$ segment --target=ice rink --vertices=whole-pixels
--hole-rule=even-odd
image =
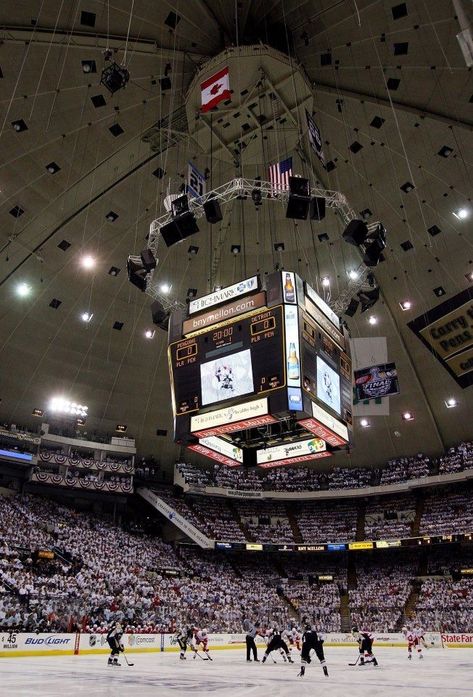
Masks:
[[[213,695],[220,697],[235,697],[245,695],[257,695],[267,697],[301,697],[323,693],[324,697],[455,697],[473,695],[472,675],[473,653],[471,649],[426,650],[423,662],[415,658],[408,662],[406,651],[398,649],[379,648],[376,653],[381,666],[351,667],[347,665],[357,657],[356,649],[340,648],[326,648],[326,655],[330,676],[325,678],[318,663],[313,663],[308,667],[304,679],[298,678],[299,660],[297,655],[294,665],[284,664],[278,655],[276,665],[269,658],[267,664],[247,663],[242,651],[213,651],[213,662],[189,659],[180,662],[176,653],[150,654],[128,654],[128,660],[135,665],[129,668],[122,659],[120,668],[107,667],[107,656],[51,657],[0,659],[0,694],[15,697],[70,697],[74,695],[86,695],[90,697],[117,697],[132,695],[139,697],[170,695],[177,697],[206,697]]]

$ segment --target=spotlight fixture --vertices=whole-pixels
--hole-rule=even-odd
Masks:
[[[88,323],[92,320],[93,316],[93,313],[85,312],[84,311],[81,315],[81,319],[83,322]]]
[[[404,300],[399,303],[400,306],[402,311],[407,311],[411,309],[412,305],[411,301],[409,300]]]
[[[115,430],[116,432],[121,433],[125,433],[127,430],[127,425],[121,424],[117,424]]]
[[[155,330],[147,329],[145,332],[145,338],[148,339],[153,339],[155,335]]]
[[[94,267],[96,263],[95,258],[90,255],[84,255],[81,260],[81,265],[86,269],[90,269]]]
[[[195,256],[198,252],[199,251],[199,247],[191,245],[190,245],[188,249],[188,254],[193,255]]]
[[[217,292],[221,290],[222,288],[222,286],[220,285],[215,285],[213,291],[213,292]]]
[[[160,285],[160,292],[164,294],[168,294],[171,290],[172,286],[166,282],[165,282]]]
[[[262,205],[262,196],[261,191],[259,188],[255,188],[252,190],[251,197],[255,205],[257,207]]]
[[[236,256],[237,255],[241,253],[241,246],[239,245],[232,245],[231,248],[231,253]]]
[[[329,277],[325,276],[326,277],[322,277],[321,282],[322,286],[325,287],[329,287],[330,285],[330,281]]]
[[[370,427],[371,424],[370,423],[366,418],[362,418],[360,421],[360,426],[364,428],[366,428]]]
[[[444,401],[447,408],[454,408],[459,405],[458,404],[457,400],[454,398],[450,398]]]
[[[112,94],[125,87],[130,78],[129,72],[125,66],[119,66],[117,63],[113,62],[102,71],[100,83]]]
[[[373,315],[371,315],[368,319],[369,324],[372,325],[376,325],[378,321],[377,317]]]
[[[13,121],[11,124],[13,128],[16,132],[22,132],[26,130],[28,130],[28,128],[24,120],[22,119],[18,119],[20,120]]]
[[[455,211],[453,211],[453,215],[458,219],[460,220],[464,220],[468,218],[470,213],[470,211],[466,208],[462,207]]]
[[[357,280],[359,276],[358,272],[355,270],[353,269],[348,272],[349,279],[352,280]]]
[[[471,272],[467,272],[469,273],[465,274],[466,279],[470,282],[473,282],[473,271]]]
[[[96,64],[95,60],[82,60],[81,63],[82,67],[82,71],[86,74],[91,73],[96,73]]]
[[[62,397],[55,397],[50,400],[49,407],[50,412],[61,414],[75,415],[81,417],[87,417],[88,410],[88,406],[81,405],[70,401]]]
[[[24,297],[28,296],[31,292],[31,286],[29,285],[25,282],[21,282],[16,288],[16,292],[18,296],[23,297]]]
[[[277,252],[281,252],[285,250],[285,246],[283,242],[278,242],[274,244],[274,250]]]
[[[197,289],[195,288],[188,288],[187,290],[186,297],[189,301],[190,300],[196,297],[197,293]]]
[[[47,172],[51,174],[53,174],[57,173],[60,169],[60,167],[54,162],[50,162],[46,167]]]
[[[374,306],[379,299],[380,291],[379,287],[376,287],[370,290],[363,290],[357,293],[357,297],[361,303],[361,311],[362,313]]]
[[[34,408],[32,412],[32,416],[38,417],[42,418],[44,415],[44,410],[38,408]]]
[[[410,421],[414,420],[414,416],[411,411],[407,411],[402,414],[402,419],[405,421]]]

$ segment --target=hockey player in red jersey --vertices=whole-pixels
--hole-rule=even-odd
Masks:
[[[375,666],[377,666],[378,662],[372,651],[374,636],[366,629],[359,631],[355,625],[352,629],[352,633],[359,646],[359,665],[363,666],[371,663]]]
[[[425,644],[423,630],[419,627],[412,629],[407,626],[403,626],[402,632],[407,642],[408,646],[408,659],[411,660],[412,656],[413,649],[415,649],[419,658],[419,659],[423,659],[422,648]]]
[[[208,638],[207,630],[195,628],[194,633],[192,648],[194,651],[194,658],[197,653],[201,647],[206,655],[207,659],[212,660],[209,653],[208,644],[209,639]]]

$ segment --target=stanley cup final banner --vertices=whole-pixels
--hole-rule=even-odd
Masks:
[[[465,388],[473,384],[473,288],[469,288],[446,301],[409,323],[408,327],[412,330],[461,387]]]
[[[369,367],[354,371],[354,377],[356,397],[359,401],[394,395],[399,393],[399,384],[397,371],[395,363],[386,363]]]

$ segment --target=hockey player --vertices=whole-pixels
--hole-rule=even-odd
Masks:
[[[246,660],[251,663],[251,653],[253,653],[253,659],[255,662],[259,662],[257,655],[257,649],[255,641],[255,637],[260,634],[260,626],[259,622],[252,623],[249,619],[244,619],[243,624],[243,628],[246,633]]]
[[[422,647],[428,648],[425,641],[424,632],[421,627],[417,625],[413,631],[416,638],[418,642],[417,647],[417,651],[419,659],[423,659]]]
[[[378,662],[372,652],[373,638],[372,634],[366,630],[359,631],[355,625],[352,629],[352,633],[359,646],[359,664],[362,666],[371,663],[375,666],[377,666]]]
[[[194,659],[201,645],[208,660],[212,660],[209,653],[208,644],[208,635],[206,629],[201,629],[195,628],[194,630],[193,643],[192,647],[194,651]]]
[[[286,643],[282,638],[280,629],[274,628],[269,631],[268,638],[268,643],[261,663],[265,663],[267,658],[272,651],[277,650],[282,650],[281,652],[290,663],[294,663],[290,655],[289,656],[289,651]]]
[[[311,662],[310,652],[314,650],[322,668],[325,676],[328,677],[328,670],[326,664],[323,647],[324,638],[314,630],[311,624],[307,623],[304,628],[304,632],[302,636],[301,665],[300,671],[297,677],[304,677],[306,665]]]
[[[402,627],[402,633],[407,641],[408,659],[411,660],[412,658],[412,649],[418,645],[418,641],[416,636],[414,632],[407,626]]]
[[[193,636],[193,632],[192,628],[184,628],[175,634],[174,639],[178,644],[180,648],[180,660],[187,660],[185,655],[187,648],[188,644],[192,642]]]
[[[122,625],[118,622],[114,622],[108,631],[106,637],[108,643],[111,650],[111,653],[108,659],[108,665],[118,666],[122,665],[118,661],[118,657],[119,653],[124,651],[124,647],[121,640],[123,634],[123,630]]]

